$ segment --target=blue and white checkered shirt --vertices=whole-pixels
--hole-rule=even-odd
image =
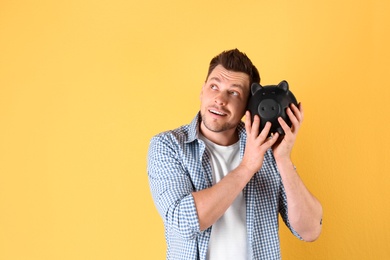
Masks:
[[[210,164],[209,155],[205,145],[198,137],[200,117],[199,113],[190,124],[154,136],[151,141],[148,156],[148,173],[150,187],[154,202],[164,222],[167,247],[167,259],[182,260],[191,260],[206,259],[206,254],[212,227],[201,232],[192,192],[212,187],[212,168]],[[278,214],[280,213],[285,223],[294,235],[300,238],[290,225],[287,216],[287,200],[282,181],[271,150],[268,150],[265,155],[263,165],[260,171],[256,173],[244,189],[244,196],[246,200],[248,245],[253,260],[262,259],[281,259],[278,229]],[[240,142],[240,158],[243,157],[246,141],[246,135],[244,124],[240,123],[238,127]]]

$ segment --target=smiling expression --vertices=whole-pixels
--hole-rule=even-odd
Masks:
[[[229,136],[233,136],[236,128],[244,115],[249,92],[249,76],[245,73],[226,70],[222,65],[218,65],[210,74],[202,88],[201,95],[201,114],[202,118],[201,131],[203,135],[210,139],[210,136],[214,136],[219,133],[225,133]]]

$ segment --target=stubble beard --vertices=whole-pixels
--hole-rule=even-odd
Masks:
[[[217,122],[213,122],[213,119],[210,120],[210,122],[204,114],[202,116],[201,114],[203,124],[206,128],[207,129],[213,132],[218,133],[233,129],[234,128],[237,126],[228,122],[221,124],[220,124]]]

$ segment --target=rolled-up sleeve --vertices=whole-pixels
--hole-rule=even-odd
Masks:
[[[194,189],[189,175],[183,164],[181,154],[180,144],[175,138],[168,134],[163,135],[159,134],[151,139],[148,154],[148,164],[147,168],[150,188],[154,202],[160,215],[163,218],[166,231],[172,234],[173,233],[182,238],[188,240],[193,239],[201,232],[196,209],[192,193]]]

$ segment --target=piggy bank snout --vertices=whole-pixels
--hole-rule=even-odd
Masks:
[[[265,99],[260,102],[258,108],[258,113],[260,117],[266,120],[271,120],[275,118],[280,114],[281,110],[280,104],[278,104],[275,100],[271,99]]]

